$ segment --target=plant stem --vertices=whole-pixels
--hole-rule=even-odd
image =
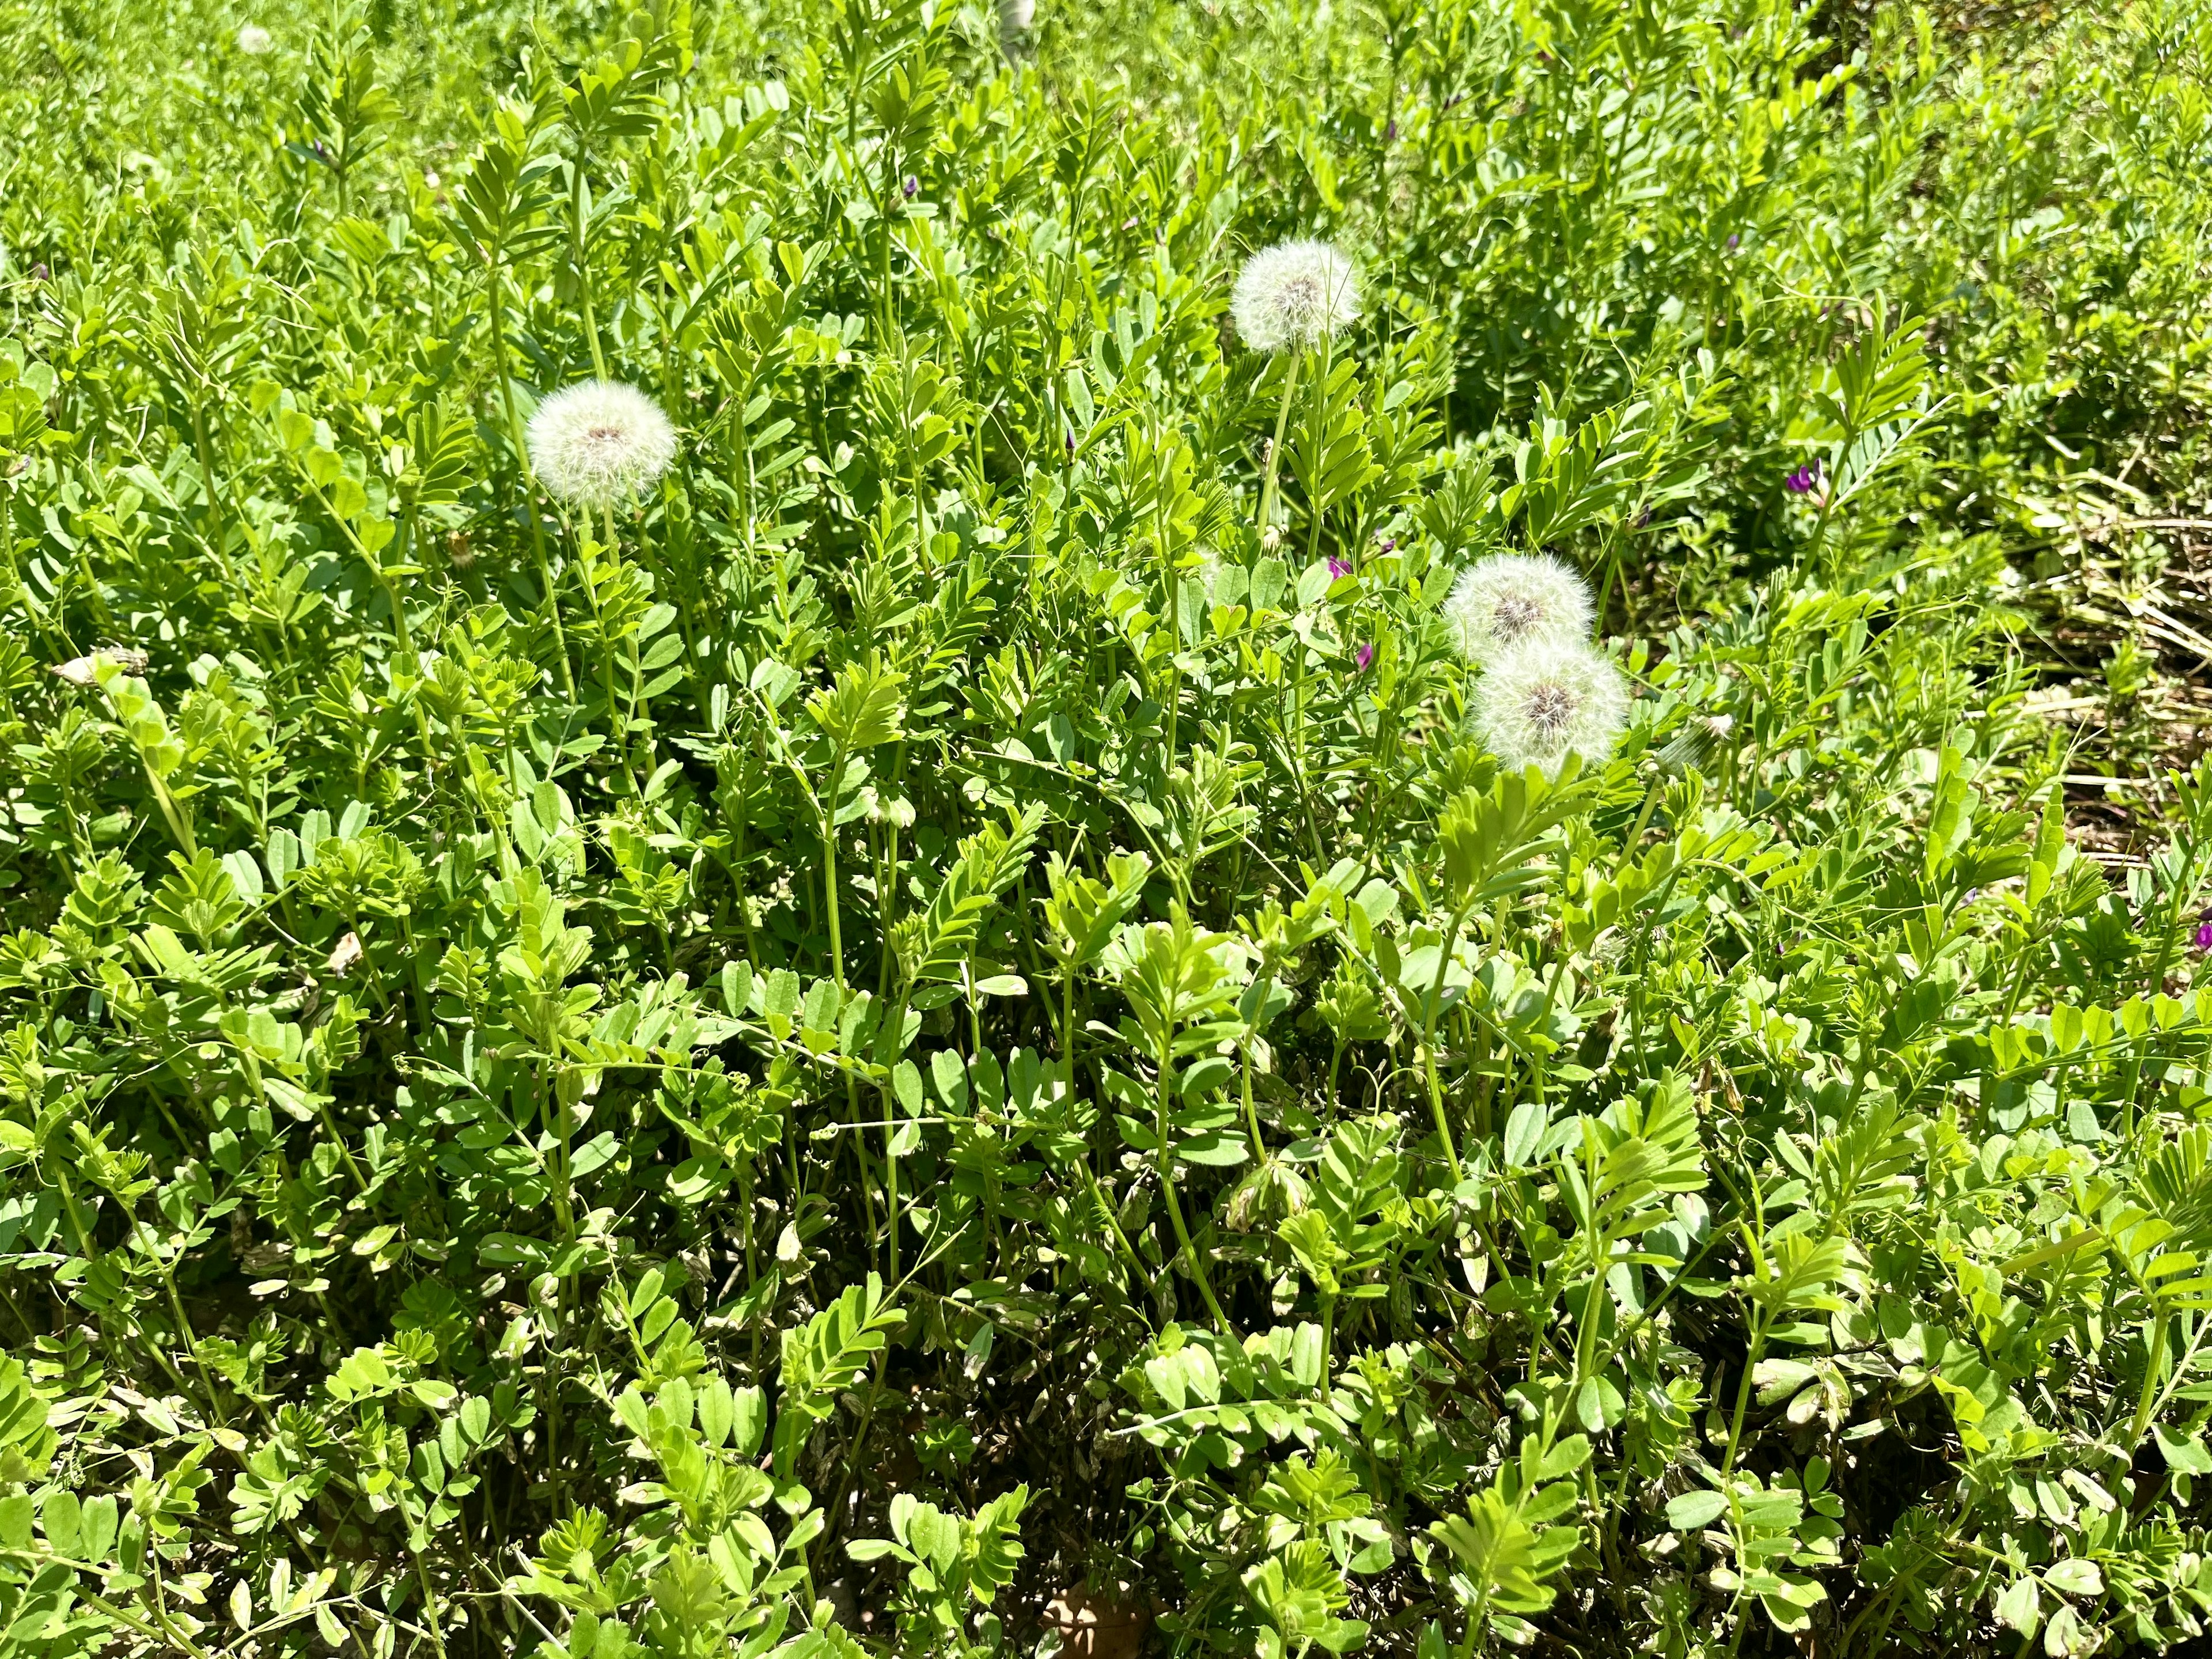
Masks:
[[[573,701],[575,690],[542,522],[536,512],[534,501],[535,480],[530,461],[526,434],[516,407],[501,320],[503,310],[502,283],[498,265],[490,268],[488,289],[490,326],[509,435],[521,470],[523,508],[530,530],[543,604],[556,639],[560,680],[563,696]]]
[[[1434,1034],[1441,1004],[1441,994],[1458,935],[1473,902],[1473,899],[1464,902],[1453,915],[1440,946],[1439,961],[1423,1014],[1422,1050],[1425,1080],[1436,1127],[1455,1187],[1462,1178],[1462,1171],[1445,1112],[1435,1057]]]
[[[1185,1223],[1175,1185],[1174,1158],[1169,1124],[1174,1079],[1171,1037],[1164,1043],[1158,1057],[1158,1075],[1156,1164],[1171,1224],[1182,1254],[1218,1332],[1234,1340],[1235,1331],[1218,1300]]]
[[[1287,426],[1287,418],[1298,375],[1303,353],[1293,353],[1289,359],[1273,440],[1267,451],[1263,489],[1257,526],[1264,550],[1267,547],[1266,537],[1271,525],[1277,489],[1278,471]]]

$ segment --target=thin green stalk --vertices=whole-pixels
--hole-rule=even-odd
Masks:
[[[1263,489],[1258,520],[1258,528],[1263,549],[1267,547],[1266,537],[1271,526],[1276,495],[1279,462],[1287,427],[1287,419],[1302,359],[1303,353],[1294,353],[1290,356],[1273,438],[1267,454]]]
[[[1328,443],[1327,424],[1328,379],[1333,360],[1333,335],[1323,333],[1313,392],[1313,410],[1310,421],[1309,462],[1317,489]],[[1309,567],[1319,558],[1319,542],[1326,510],[1317,495],[1309,501],[1310,521],[1307,562]],[[1357,571],[1362,562],[1359,546],[1351,548],[1352,560]]]
[[[560,681],[563,695],[573,702],[575,690],[543,525],[534,506],[535,478],[530,461],[526,436],[517,410],[502,325],[503,298],[500,268],[495,264],[489,272],[488,307],[506,420],[522,476],[522,505],[530,528],[543,605],[556,638]]]
[[[1219,1334],[1234,1340],[1236,1332],[1218,1302],[1186,1224],[1176,1190],[1173,1152],[1169,1129],[1173,1084],[1172,1039],[1168,1040],[1158,1056],[1158,1120],[1155,1128],[1158,1146],[1154,1158],[1172,1226],[1181,1252]]]
[[[2143,1377],[2126,1446],[2130,1450],[2140,1445],[2158,1404],[2159,1385],[2165,1355],[2170,1313],[2154,1298],[2148,1350],[2145,1360]]]
[[[1438,963],[1423,1014],[1422,1049],[1425,1080],[1435,1124],[1455,1186],[1462,1178],[1462,1170],[1446,1115],[1435,1057],[1435,1030],[1441,1003],[1441,994],[1457,938],[1474,901],[1468,900],[1455,912],[1442,943]]]
[[[824,866],[824,885],[832,976],[841,994],[848,989],[842,952],[838,884],[836,820],[846,758],[842,744],[834,747],[827,796],[817,806]]]

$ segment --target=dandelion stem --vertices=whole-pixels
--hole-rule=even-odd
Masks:
[[[534,507],[535,483],[525,432],[517,410],[502,324],[503,286],[498,265],[491,266],[488,288],[488,308],[504,409],[510,436],[521,471],[523,511],[530,529],[543,605],[556,639],[560,683],[564,696],[574,700],[575,688],[542,523]]]
[[[1273,435],[1267,452],[1262,495],[1257,524],[1264,550],[1267,546],[1266,537],[1271,524],[1277,489],[1278,469],[1287,427],[1287,420],[1303,353],[1290,354]]]

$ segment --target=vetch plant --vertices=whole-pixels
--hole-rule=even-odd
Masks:
[[[12,1653],[468,1659],[969,1659],[1130,1644],[1189,1659],[1530,1654],[1718,1659],[2187,1651],[2212,1629],[2211,779],[2189,742],[2190,546],[2212,459],[2198,433],[2207,227],[2190,10],[2067,9],[2033,29],[1747,0],[1726,18],[1670,0],[1595,29],[1557,8],[872,6],[399,9],[258,4],[273,84],[240,20],[112,0],[86,27],[176,49],[76,60],[41,14],[0,36],[42,43],[0,92],[17,147],[0,218],[0,1647]]]

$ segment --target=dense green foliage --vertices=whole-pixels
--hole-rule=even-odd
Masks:
[[[0,2],[0,1654],[538,1656],[1196,1654],[2075,1654],[2168,1645],[2210,1620],[2212,984],[2197,990],[2212,791],[2115,714],[2098,746],[2135,840],[2087,856],[2069,819],[2079,738],[2039,712],[2053,594],[2154,574],[2160,545],[2131,539],[2118,574],[2082,551],[2188,521],[2203,465],[2209,14],[2184,4],[1972,33],[1904,9],[1477,0],[1118,0],[1075,15],[837,0],[756,10],[285,7],[252,17],[116,0]],[[1586,574],[1633,709],[1612,752],[1509,773],[1473,734],[1484,684],[1444,613],[1458,572],[1491,553],[1549,550]],[[594,377],[642,387],[678,428],[673,465],[601,511],[570,506],[524,435],[543,398]],[[1248,253],[1316,235],[1358,261],[1364,314],[1311,349],[1255,352],[1227,315]],[[2151,671],[2124,640],[2091,697],[2115,712]]]

